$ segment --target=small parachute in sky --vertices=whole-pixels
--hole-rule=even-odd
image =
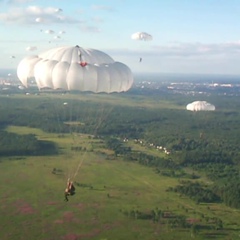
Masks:
[[[15,59],[16,57],[12,55],[13,56],[10,56],[11,59]]]
[[[134,40],[149,41],[150,41],[154,38],[151,37],[153,36],[145,32],[137,32],[133,34],[132,33],[131,38]]]
[[[57,35],[53,37],[55,38],[53,39],[60,39],[61,37]]]
[[[62,30],[63,31],[60,31],[57,33],[61,35],[66,33],[66,32]]]
[[[64,11],[60,8],[56,8],[55,11],[57,13]]]
[[[17,87],[21,90],[24,90],[25,88],[25,87],[20,85],[20,86]]]
[[[63,105],[68,105],[68,103],[66,102],[64,102]]]
[[[45,33],[48,34],[53,34],[56,33],[52,30],[45,30]]]
[[[39,23],[40,23],[44,21],[43,18],[39,17],[34,20]]]
[[[186,109],[192,111],[213,111],[215,110],[215,106],[205,101],[195,101],[191,103],[189,103],[186,107]]]
[[[140,56],[139,61],[140,62],[142,62],[142,58]]]
[[[35,46],[28,46],[27,48],[26,46],[26,51],[33,51],[37,50],[37,47]]]

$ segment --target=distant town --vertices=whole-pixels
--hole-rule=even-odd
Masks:
[[[150,75],[145,74],[143,75],[138,75],[134,77],[134,83],[132,87],[131,91],[139,91],[145,93],[150,92],[159,93],[180,94],[185,95],[200,96],[198,95],[208,96],[212,94],[216,95],[235,96],[240,96],[240,83],[237,76],[232,77],[226,76],[206,76],[202,77],[200,74],[197,79],[195,74],[191,79],[191,75],[166,75],[160,74]],[[25,88],[21,83],[16,76],[9,74],[6,76],[0,76],[0,94],[10,94],[14,92],[22,92],[25,94],[30,94],[30,92],[34,92],[38,91],[37,86],[34,81],[29,81],[29,88]]]
[[[240,94],[240,83],[221,83],[215,82],[211,83],[203,82],[169,82],[149,81],[141,81],[134,84],[133,88],[140,89],[144,90],[145,91],[149,90],[162,92],[166,92],[174,94],[191,95],[206,95],[208,96],[212,94],[222,95],[233,96],[239,96]]]

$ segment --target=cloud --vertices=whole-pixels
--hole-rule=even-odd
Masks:
[[[115,11],[112,7],[103,5],[93,5],[91,6],[93,10],[95,10],[100,11],[98,10],[102,11],[106,11],[111,12]]]
[[[0,40],[0,43],[42,43],[42,39],[41,39],[35,40],[37,39],[33,40],[24,40],[26,39],[23,40],[19,39],[21,40],[17,39],[7,39],[5,40]]]
[[[24,24],[36,24],[36,19],[41,17],[43,25],[45,23],[49,24],[50,23],[79,23],[79,20],[66,16],[63,13],[59,14],[58,9],[59,8],[49,7],[45,7],[45,8],[37,6],[29,6],[25,8],[17,7],[12,7],[8,10],[9,11],[4,13],[0,13],[0,21],[5,23]],[[19,0],[17,1],[21,1],[23,0]]]
[[[103,50],[111,54],[109,55],[136,57],[142,56],[154,58],[169,59],[184,59],[190,61],[199,59],[206,60],[210,61],[216,59],[231,59],[240,58],[240,41],[235,41],[237,42],[219,43],[206,44],[200,43],[185,43],[173,42],[169,44],[165,45],[154,45],[146,44],[146,47],[142,47],[138,49],[126,49],[128,48],[120,49],[111,49]]]
[[[193,43],[177,43],[179,42],[172,43],[168,45],[162,46],[152,46],[152,51],[164,56],[175,57],[185,57],[200,56],[204,56],[209,55],[207,56],[222,55],[239,54],[240,52],[240,40],[239,42],[217,43],[213,44]]]
[[[97,33],[101,32],[101,29],[95,26],[90,26],[84,25],[86,26],[80,26],[80,30],[84,32]]]
[[[12,4],[22,4],[31,2],[34,0],[7,0],[7,3]]]
[[[105,21],[100,17],[94,16],[96,17],[92,17],[91,20],[96,23],[101,23]]]

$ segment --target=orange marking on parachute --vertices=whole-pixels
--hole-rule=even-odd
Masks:
[[[87,62],[80,62],[80,64],[83,68],[84,67],[87,65]]]

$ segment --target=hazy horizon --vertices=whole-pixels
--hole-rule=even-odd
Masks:
[[[192,82],[190,81],[197,82],[195,81],[204,82],[222,82],[229,83],[239,81],[240,84],[240,75],[230,74],[216,74],[194,73],[178,73],[156,72],[150,72],[152,73],[144,72],[133,72],[134,80],[136,81],[140,81],[144,80],[147,81],[181,81]],[[0,69],[0,77],[3,78],[10,79],[8,78],[18,79],[17,74],[17,69],[6,68],[4,69]],[[11,76],[8,75],[11,74]]]

